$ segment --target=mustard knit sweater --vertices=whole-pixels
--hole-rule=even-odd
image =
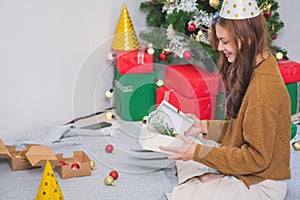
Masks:
[[[214,120],[208,121],[208,131],[207,138],[215,140],[221,144],[220,148],[203,146],[198,144],[194,153],[193,159],[217,170],[226,175],[232,175],[242,180],[248,187],[252,184],[260,182],[267,179],[278,180],[290,179],[290,125],[291,121],[290,106],[290,101],[287,90],[280,74],[275,56],[269,56],[266,60],[257,67],[253,73],[251,80],[242,102],[237,118],[226,121],[219,120]]]

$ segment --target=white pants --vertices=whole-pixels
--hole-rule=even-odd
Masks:
[[[166,194],[168,199],[169,200],[227,200],[283,200],[287,192],[287,181],[281,181],[267,180],[250,186],[250,189],[240,180],[233,176],[224,176],[226,177],[213,180],[206,182],[202,182],[197,178],[193,178],[185,183],[178,186],[174,188],[172,192]]]

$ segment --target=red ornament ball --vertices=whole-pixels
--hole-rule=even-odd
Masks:
[[[74,163],[71,165],[71,169],[79,169],[80,167],[78,163]]]
[[[200,0],[200,3],[205,3],[207,1],[205,0]]]
[[[112,153],[114,148],[113,149],[113,145],[109,144],[107,146],[106,144],[105,151],[108,153]]]
[[[188,50],[186,50],[183,54],[183,58],[187,60],[190,60],[192,57],[192,52]]]
[[[189,28],[187,29],[191,32],[194,32],[197,28],[195,24],[193,23],[189,23],[187,28]]]
[[[167,55],[164,53],[160,53],[159,58],[160,56],[160,60],[165,61],[167,59]]]
[[[112,177],[113,177],[113,178],[115,181],[118,177],[119,176],[117,171],[111,171],[109,175]]]
[[[268,10],[264,12],[264,16],[267,18],[271,17],[272,15],[272,11],[270,10]]]
[[[61,165],[62,166],[68,165],[63,161],[59,161]]]
[[[272,36],[272,40],[276,40],[277,38],[277,34],[276,33]]]

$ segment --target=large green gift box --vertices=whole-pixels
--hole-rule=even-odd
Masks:
[[[153,73],[133,74],[120,74],[118,70],[115,67],[115,81],[114,79],[115,87],[114,97],[115,101],[115,109],[116,113],[122,120],[129,121],[137,121],[142,120],[144,116],[146,116],[155,109],[155,103],[156,95],[155,97],[156,84],[156,80],[158,75],[157,70],[154,70]]]
[[[290,97],[291,107],[291,115],[293,115],[299,112],[299,93],[300,82],[296,82],[292,83],[286,84],[286,87],[288,91]],[[293,139],[296,134],[297,130],[297,128],[295,124],[291,123],[291,139]]]
[[[300,82],[296,82],[292,83],[286,84],[286,87],[288,91],[290,97],[291,105],[291,115],[293,115],[298,112],[299,112],[299,102],[298,95],[299,97],[298,91],[299,93],[298,89]]]

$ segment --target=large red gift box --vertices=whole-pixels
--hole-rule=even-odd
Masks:
[[[186,97],[177,92],[176,90],[163,86],[164,87],[157,88],[156,91],[156,104],[158,105],[165,99],[171,104],[184,113],[189,113],[193,114],[202,120],[205,119],[213,119],[215,118],[216,100],[216,96],[196,97],[192,98],[190,97]]]
[[[169,102],[182,111],[182,112],[195,114],[198,118],[203,119],[215,119],[216,97],[219,91],[219,82],[220,78],[217,74],[209,72],[206,70],[198,66],[190,64],[181,64],[179,65],[171,65],[166,67],[165,74],[165,81],[166,87],[164,87],[157,89],[157,94],[156,103],[160,103],[164,97],[165,91],[168,91],[170,87],[174,91],[169,94]]]
[[[191,64],[184,64],[180,65],[172,65],[166,67],[165,76],[165,82],[167,86],[173,89],[176,89],[176,91],[187,98],[216,96],[218,92],[219,86],[219,77],[217,74],[209,72],[202,68]]]
[[[291,83],[300,82],[300,64],[296,62],[289,60],[282,60],[284,61],[279,61],[278,63],[281,74],[285,83],[286,84]]]
[[[114,63],[116,65],[117,69],[120,74],[138,74],[153,73],[153,55],[149,54],[148,53],[144,51],[135,50],[133,51],[121,51],[117,52],[116,57]]]

